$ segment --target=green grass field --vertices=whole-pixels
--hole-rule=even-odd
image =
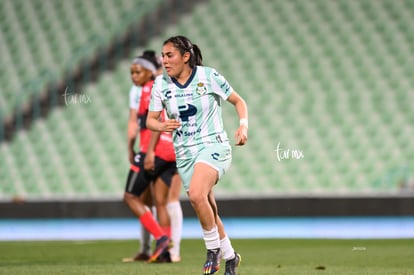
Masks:
[[[239,269],[239,274],[244,275],[275,274],[414,274],[414,239],[390,240],[328,240],[298,239],[261,239],[245,240],[233,239],[233,246],[242,254],[242,263]],[[182,243],[182,263],[169,264],[122,263],[121,258],[133,255],[138,247],[138,241],[42,241],[20,242],[0,242],[0,274],[150,274],[201,274],[202,267],[205,255],[203,242],[199,240],[191,240],[185,239]],[[224,261],[222,268],[217,274],[224,274]]]

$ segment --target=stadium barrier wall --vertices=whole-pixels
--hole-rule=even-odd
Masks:
[[[403,197],[399,196],[393,197],[388,196],[386,197],[306,197],[284,198],[261,198],[239,199],[217,199],[221,217],[279,217],[302,216],[407,216],[414,215],[414,196],[409,196]],[[117,218],[134,217],[123,202],[119,200],[92,200],[84,201],[78,200],[76,201],[32,201],[0,202],[0,218]],[[184,217],[194,217],[195,214],[188,199],[183,199],[182,204]]]

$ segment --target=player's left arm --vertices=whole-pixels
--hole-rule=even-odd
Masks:
[[[127,145],[128,153],[129,157],[128,157],[131,164],[134,164],[134,159],[135,155],[134,146],[136,141],[137,135],[139,129],[137,121],[137,110],[135,109],[130,108],[128,123],[127,134]]]
[[[237,92],[234,91],[228,96],[227,101],[234,105],[240,120],[240,125],[235,134],[236,144],[234,145],[244,145],[247,143],[248,117],[248,110],[247,105],[245,101]]]
[[[144,159],[144,168],[145,170],[149,170],[151,171],[155,169],[155,151],[156,145],[157,145],[160,138],[161,132],[153,131],[151,131],[151,135],[147,150],[146,155]]]

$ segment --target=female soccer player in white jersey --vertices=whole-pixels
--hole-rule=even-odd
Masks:
[[[163,65],[167,75],[162,75],[157,77],[153,86],[152,97],[147,122],[147,128],[156,131],[173,131],[173,139],[177,162],[177,167],[192,205],[199,219],[202,228],[205,245],[207,249],[207,258],[203,268],[204,274],[213,274],[219,270],[221,257],[226,261],[225,274],[236,274],[236,268],[240,262],[240,255],[235,252],[228,237],[225,232],[223,224],[219,216],[213,193],[213,187],[229,168],[231,163],[231,146],[223,125],[221,110],[221,101],[226,100],[234,105],[240,120],[240,126],[235,133],[236,145],[243,145],[247,143],[248,113],[247,106],[243,98],[234,91],[225,78],[212,68],[202,66],[202,57],[200,49],[187,38],[183,36],[174,36],[165,41],[162,49]],[[161,113],[165,108],[170,119],[163,122],[159,120]]]

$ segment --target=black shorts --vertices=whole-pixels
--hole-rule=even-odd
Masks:
[[[134,165],[130,169],[127,179],[125,190],[125,192],[130,193],[137,196],[140,196],[150,184],[153,181],[159,177],[162,179],[165,184],[169,187],[171,183],[173,175],[177,174],[176,162],[169,162],[155,156],[155,169],[152,171],[148,171],[144,170],[144,163],[145,153],[140,152],[134,156]]]

